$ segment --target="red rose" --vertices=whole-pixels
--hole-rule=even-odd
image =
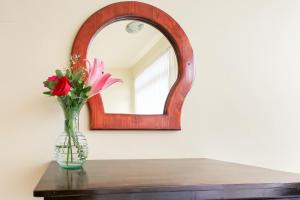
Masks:
[[[72,85],[68,78],[64,76],[60,78],[59,77],[57,84],[56,83],[54,90],[53,88],[52,95],[55,96],[64,96],[68,94],[72,86]]]
[[[55,76],[48,77],[47,81],[50,82],[54,82],[59,80],[58,76],[54,75]]]

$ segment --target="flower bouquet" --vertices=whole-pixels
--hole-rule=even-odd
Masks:
[[[104,72],[104,65],[102,61],[95,58],[92,64],[88,61],[86,61],[87,70],[80,69],[75,71],[73,67],[75,65],[77,60],[72,59],[71,66],[64,70],[56,70],[54,75],[50,77],[44,82],[44,86],[50,90],[44,92],[45,95],[56,97],[64,112],[65,119],[64,128],[64,132],[59,136],[55,146],[55,152],[56,160],[61,167],[68,169],[74,169],[81,168],[87,157],[88,151],[86,138],[79,130],[79,114],[82,107],[87,101],[91,97],[97,94],[114,83],[122,82],[122,79],[114,78],[110,74]]]

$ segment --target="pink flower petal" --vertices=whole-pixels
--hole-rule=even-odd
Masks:
[[[107,73],[104,73],[104,63],[99,59],[95,58],[92,64],[87,60],[84,60],[87,62],[86,65],[88,67],[88,71],[89,75],[88,77],[87,84],[92,87],[90,97],[91,97],[97,94],[104,89],[117,82],[124,82],[120,79],[111,77],[111,74]]]
[[[118,83],[123,83],[122,79],[117,78],[109,77],[109,79],[107,80],[102,88],[102,90],[103,90],[115,83],[120,82]]]
[[[93,86],[98,80],[102,78],[104,66],[103,62],[100,60],[95,58],[92,66],[90,70],[89,69],[90,73],[89,74],[88,85]]]
[[[91,72],[91,68],[92,68],[91,64],[89,60],[85,59],[84,62],[85,60],[88,71],[88,74],[92,73]]]
[[[92,96],[100,92],[108,79],[111,77],[111,74],[107,73],[108,74],[104,74],[101,79],[98,79],[96,83],[92,86],[91,92]]]

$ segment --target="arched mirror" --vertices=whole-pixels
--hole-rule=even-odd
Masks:
[[[173,47],[167,38],[157,29],[151,25],[139,20],[121,20],[108,25],[95,35],[89,45],[87,55],[88,60],[92,60],[100,57],[104,64],[104,71],[123,80],[123,84],[116,84],[101,92],[102,101],[104,106],[104,112],[109,113],[138,114],[163,114],[166,100],[171,89],[177,79],[178,71],[177,59]]]
[[[161,10],[153,6],[144,3],[131,1],[115,3],[101,9],[88,18],[86,22],[81,27],[75,39],[72,50],[72,56],[76,55],[79,56],[79,62],[73,66],[73,70],[80,68],[86,68],[84,59],[92,60],[99,57],[104,63],[104,71],[109,73],[116,77],[121,78],[123,82],[120,84],[115,84],[89,100],[90,121],[91,129],[142,129],[165,130],[181,130],[180,124],[181,110],[184,99],[190,88],[194,77],[193,58],[192,48],[186,35],[182,29],[173,18]]]

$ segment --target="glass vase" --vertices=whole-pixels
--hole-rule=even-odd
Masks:
[[[82,106],[87,102],[83,99],[78,99],[71,102],[60,97],[57,98],[64,112],[65,120],[64,128],[64,132],[58,137],[55,146],[55,158],[57,162],[62,168],[67,169],[80,169],[86,160],[88,153],[88,147],[86,138],[79,130],[79,116]]]

